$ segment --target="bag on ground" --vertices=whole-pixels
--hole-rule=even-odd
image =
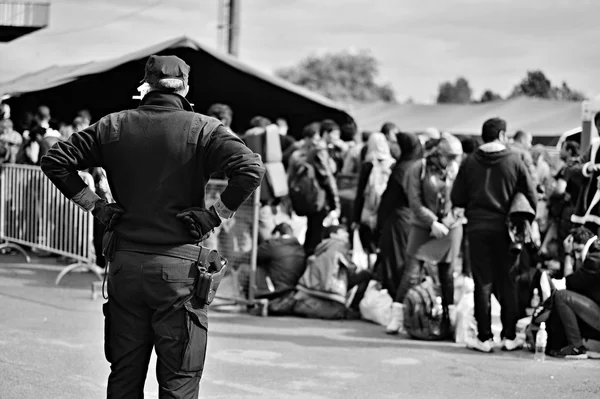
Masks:
[[[474,314],[474,292],[472,291],[463,294],[456,307],[455,343],[465,344],[469,338],[477,336],[477,323]]]
[[[359,308],[362,319],[371,321],[382,326],[386,326],[389,324],[391,317],[391,308],[393,300],[386,289],[382,289],[379,283],[375,280],[371,280],[365,293],[363,298],[359,304]]]
[[[410,289],[407,294],[404,301],[404,327],[409,336],[415,339],[424,340],[443,340],[450,336],[451,332],[451,328],[447,310],[443,310],[436,314],[437,310],[437,298],[441,296],[441,288],[430,276],[426,276],[420,284]]]

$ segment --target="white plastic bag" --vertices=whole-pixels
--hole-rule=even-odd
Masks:
[[[463,295],[456,307],[456,315],[455,338],[455,343],[465,344],[469,338],[477,335],[477,324],[474,315],[474,292],[468,292]]]
[[[358,229],[355,229],[352,236],[352,261],[357,268],[357,271],[365,270],[369,268],[369,257],[363,248]]]
[[[368,320],[380,325],[385,326],[389,324],[391,317],[391,308],[393,300],[386,289],[381,289],[379,284],[376,280],[371,280],[366,290],[363,298],[359,304],[359,308],[361,316],[364,320]]]

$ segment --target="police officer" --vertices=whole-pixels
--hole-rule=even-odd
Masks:
[[[144,82],[151,87],[138,108],[107,115],[93,125],[56,144],[41,161],[42,170],[64,195],[100,220],[107,228],[105,251],[108,259],[108,301],[103,307],[105,318],[105,353],[111,367],[107,390],[109,398],[142,398],[151,351],[155,348],[158,360],[156,369],[160,398],[197,398],[205,359],[207,336],[207,309],[194,294],[194,284],[199,272],[195,262],[200,251],[197,243],[205,239],[224,220],[233,217],[234,213],[259,185],[264,174],[264,167],[259,156],[250,151],[238,137],[227,130],[218,120],[196,113],[186,98],[190,67],[176,56],[153,56],[147,60]],[[79,177],[77,171],[93,167],[104,167],[116,203],[110,204],[96,196]],[[228,185],[214,205],[206,210],[204,198],[206,185],[211,175],[222,171],[228,178]]]

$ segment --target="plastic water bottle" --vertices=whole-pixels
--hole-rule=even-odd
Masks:
[[[441,324],[443,317],[444,310],[442,303],[442,299],[440,296],[436,296],[436,301],[431,311],[431,315],[433,320],[432,330],[431,330],[434,335],[439,335],[441,332]]]
[[[545,354],[548,336],[546,329],[546,323],[542,322],[539,330],[536,336],[535,345],[535,352],[534,359],[541,362],[545,361]]]
[[[535,310],[539,305],[540,307],[541,300],[538,288],[535,288],[533,292],[533,296],[531,300],[531,308],[533,308]]]

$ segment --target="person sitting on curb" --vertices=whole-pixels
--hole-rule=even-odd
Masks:
[[[565,240],[565,252],[570,254],[581,252],[582,264],[574,272],[559,280],[553,279],[554,286],[558,289],[554,295],[550,331],[558,336],[551,337],[553,342],[567,341],[567,345],[558,350],[550,348],[549,355],[556,357],[571,359],[584,359],[588,357],[587,352],[582,340],[583,333],[594,338],[600,337],[600,243],[597,236],[589,237],[593,233],[581,234],[578,230],[588,230],[581,226],[570,236],[571,240]],[[581,241],[581,237],[587,237],[586,241]]]

